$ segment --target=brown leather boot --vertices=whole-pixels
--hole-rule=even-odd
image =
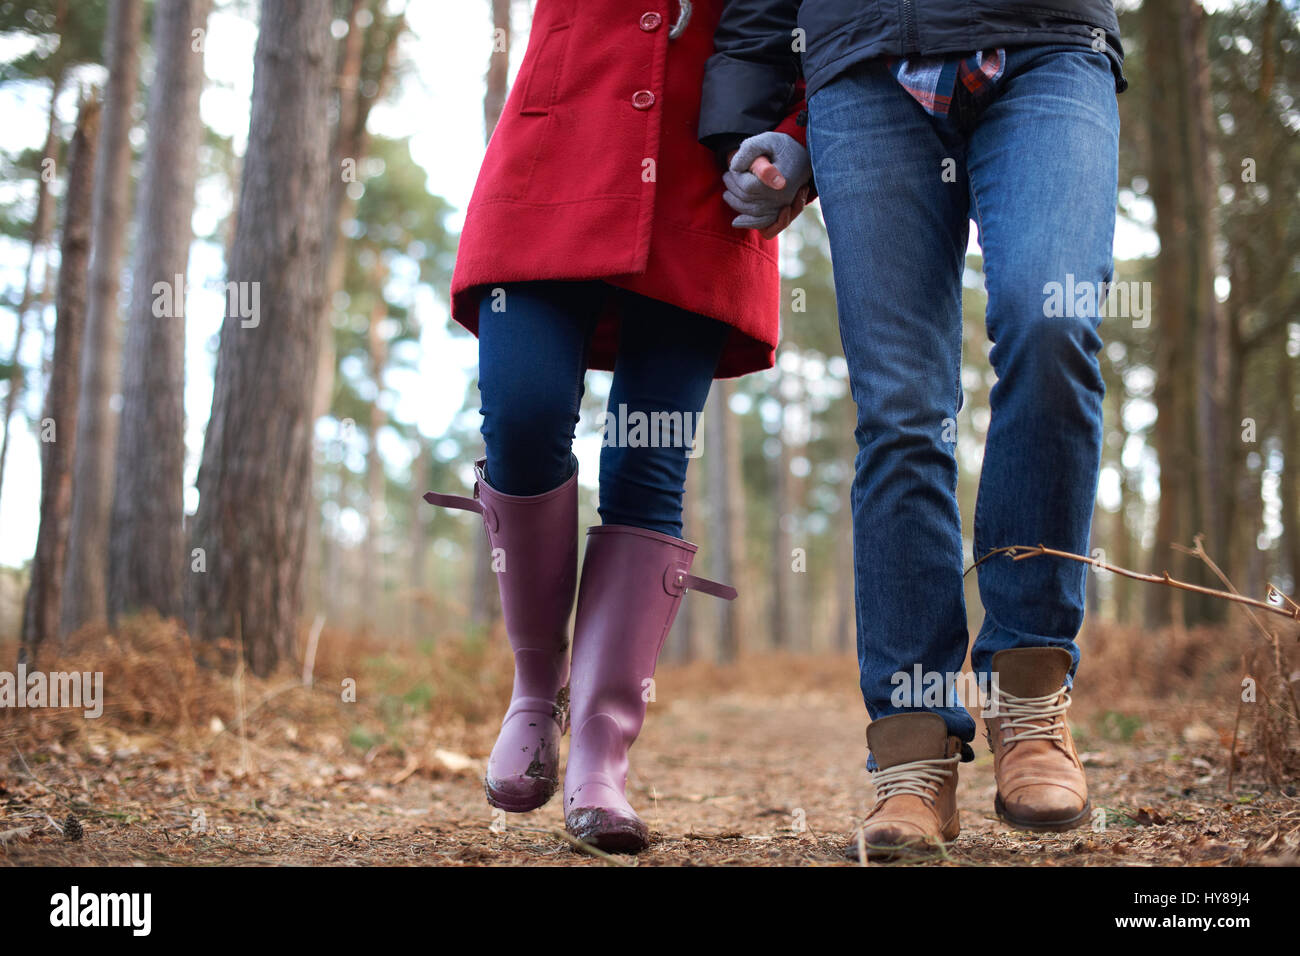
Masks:
[[[872,722],[867,729],[868,744],[879,768],[873,774],[877,802],[846,848],[846,856],[856,860],[864,843],[868,858],[882,860],[930,853],[958,836],[960,828],[956,801],[957,767],[961,752],[960,739],[948,735],[944,721],[938,714],[923,712],[888,716]]]
[[[996,652],[991,666],[996,678],[996,717],[985,718],[986,735],[993,753],[997,791],[994,808],[1001,819],[1016,828],[1039,831],[1069,830],[1087,821],[1090,811],[1085,774],[1065,718],[1071,699],[1063,686],[1073,661],[1069,652],[1060,648],[1016,648]]]

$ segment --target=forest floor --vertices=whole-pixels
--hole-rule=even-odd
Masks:
[[[418,679],[400,696],[390,687],[367,712],[339,702],[337,692],[235,677],[208,678],[201,670],[154,681],[157,699],[189,695],[179,724],[162,719],[163,706],[108,711],[101,720],[53,721],[34,714],[0,721],[0,865],[725,865],[851,865],[844,852],[852,828],[870,806],[871,788],[865,769],[864,717],[851,658],[825,657],[752,657],[730,672],[707,666],[661,668],[647,725],[633,752],[629,795],[652,829],[653,845],[636,858],[600,859],[565,842],[560,798],[527,815],[494,813],[484,799],[480,774],[496,730],[493,699],[469,719],[428,705]],[[1187,701],[1153,703],[1148,696],[1099,702],[1081,681],[1071,719],[1087,766],[1093,806],[1107,809],[1106,826],[1053,835],[1017,833],[993,815],[993,766],[981,733],[974,744],[978,760],[960,769],[961,836],[936,865],[1295,865],[1300,862],[1300,800],[1294,787],[1266,790],[1251,773],[1246,732],[1236,747],[1243,766],[1226,788],[1235,711]],[[397,680],[393,662],[371,654],[364,673],[381,669]],[[84,833],[74,842],[65,831],[71,813]],[[498,674],[489,697],[509,697]],[[502,659],[477,660],[496,675]]]

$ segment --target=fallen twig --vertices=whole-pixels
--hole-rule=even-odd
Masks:
[[[314,667],[319,641],[325,621],[325,614],[317,614],[310,631],[302,670],[302,684],[309,688],[313,686],[314,678]]]
[[[744,839],[744,834],[738,831],[725,831],[713,834],[703,833],[698,833],[693,831],[685,834],[685,839],[689,840],[706,841],[712,841],[735,840]]]
[[[628,867],[634,865],[585,842],[577,839],[565,831],[553,828],[550,833],[566,842],[576,849],[600,859],[608,865]]]
[[[6,847],[11,840],[22,839],[28,837],[35,828],[31,826],[27,826],[9,829],[4,831],[0,831],[0,847]]]
[[[556,837],[567,843],[575,849],[600,859],[608,865],[627,867],[635,866],[634,864],[618,858],[592,845],[575,838],[566,831],[554,828],[517,827],[507,827],[507,831],[519,831],[540,833]]]

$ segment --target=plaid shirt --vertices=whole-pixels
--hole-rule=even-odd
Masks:
[[[901,85],[929,113],[936,116],[948,116],[959,81],[974,96],[993,85],[1002,75],[1005,62],[1005,50],[999,49],[977,52],[964,58],[948,57],[909,58],[905,59],[886,58],[886,64]]]

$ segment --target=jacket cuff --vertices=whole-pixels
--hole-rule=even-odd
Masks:
[[[737,150],[746,137],[739,134],[719,134],[710,139],[705,145],[712,149],[720,171],[725,172],[729,167],[729,156],[733,151]]]
[[[793,71],[770,65],[734,59],[724,54],[714,54],[709,61],[703,84],[698,132],[699,142],[715,151],[754,135],[775,129],[787,115],[789,105],[795,95],[796,78]]]

